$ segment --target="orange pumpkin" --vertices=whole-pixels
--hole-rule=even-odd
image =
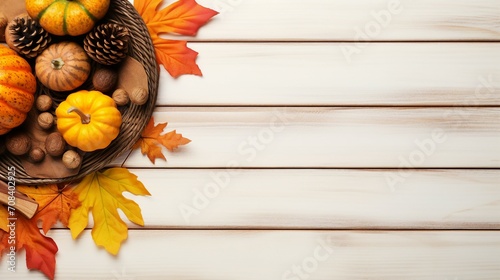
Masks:
[[[54,44],[45,50],[37,57],[36,62],[35,71],[38,78],[41,83],[50,89],[56,91],[68,91],[73,90],[82,85],[87,79],[91,71],[90,59],[82,47],[74,42],[63,42]]]
[[[22,58],[14,51],[3,45],[0,45],[0,135],[5,134],[14,128],[22,124],[25,120],[34,103],[34,94],[36,90],[36,79],[32,73],[31,67],[27,61]]]
[[[94,26],[96,22],[104,17],[110,5],[110,0],[81,0],[77,1],[73,0],[25,0],[26,10],[31,17],[38,19],[41,26],[50,33],[58,36],[67,35],[76,36],[84,34],[90,31]]]

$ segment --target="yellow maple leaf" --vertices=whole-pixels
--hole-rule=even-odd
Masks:
[[[119,217],[118,209],[122,210],[128,219],[133,223],[143,226],[144,222],[140,208],[137,203],[124,197],[122,193],[126,191],[136,195],[151,195],[144,186],[137,178],[137,176],[131,173],[125,168],[112,168],[102,171],[98,171],[85,176],[83,179],[73,190],[78,196],[82,204],[79,208],[73,210],[69,222],[69,227],[73,237],[75,240],[88,225],[88,214],[91,210],[94,222],[92,230],[92,236],[96,245],[104,247],[109,252],[115,256],[118,252],[122,242],[127,239],[128,233],[128,228],[124,221]]]

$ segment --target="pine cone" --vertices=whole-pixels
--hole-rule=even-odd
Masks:
[[[129,30],[124,26],[112,23],[106,23],[98,26],[85,37],[84,44],[84,49],[91,58],[97,62],[104,65],[113,65],[119,63],[126,57],[128,52]]]
[[[52,39],[51,35],[41,27],[37,21],[26,15],[15,17],[8,25],[6,31],[6,42],[10,47],[22,55],[28,58],[33,58],[37,56],[48,47]]]

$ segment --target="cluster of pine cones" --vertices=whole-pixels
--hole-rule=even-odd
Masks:
[[[113,65],[122,61],[127,55],[130,35],[128,29],[124,26],[114,23],[105,23],[95,27],[91,32],[87,34],[83,40],[83,45],[85,50],[90,57],[97,62],[104,65]],[[44,30],[37,21],[26,15],[17,17],[10,22],[7,27],[5,37],[9,46],[27,58],[32,58],[36,57],[44,50],[48,47],[53,39],[51,34]]]

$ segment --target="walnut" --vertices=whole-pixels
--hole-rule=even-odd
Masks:
[[[62,161],[65,166],[69,169],[75,169],[80,166],[81,160],[81,156],[76,152],[72,150],[68,150],[63,154]]]
[[[95,89],[99,91],[104,93],[111,92],[115,87],[117,83],[118,79],[118,73],[114,70],[110,68],[103,68],[97,69],[93,76],[92,81],[93,84]]]
[[[55,157],[61,156],[64,152],[66,147],[66,143],[64,139],[61,134],[62,133],[56,132],[54,132],[48,135],[45,141],[45,147],[48,154]]]
[[[129,95],[130,101],[135,104],[138,105],[142,105],[146,103],[148,99],[148,92],[145,88],[139,87],[135,87]]]
[[[39,111],[44,112],[49,110],[52,108],[53,102],[51,98],[47,95],[40,95],[36,100],[36,107]]]
[[[30,151],[32,143],[31,139],[27,134],[21,133],[16,133],[18,134],[13,134],[8,136],[6,140],[6,147],[8,151],[14,155],[20,156],[26,154]]]
[[[51,113],[47,112],[43,112],[45,113],[41,113],[38,117],[38,123],[42,129],[46,129],[47,130],[53,127],[54,123],[54,117]]]
[[[113,92],[112,97],[115,102],[118,106],[123,106],[128,104],[130,100],[127,92],[123,89],[118,89]]]

